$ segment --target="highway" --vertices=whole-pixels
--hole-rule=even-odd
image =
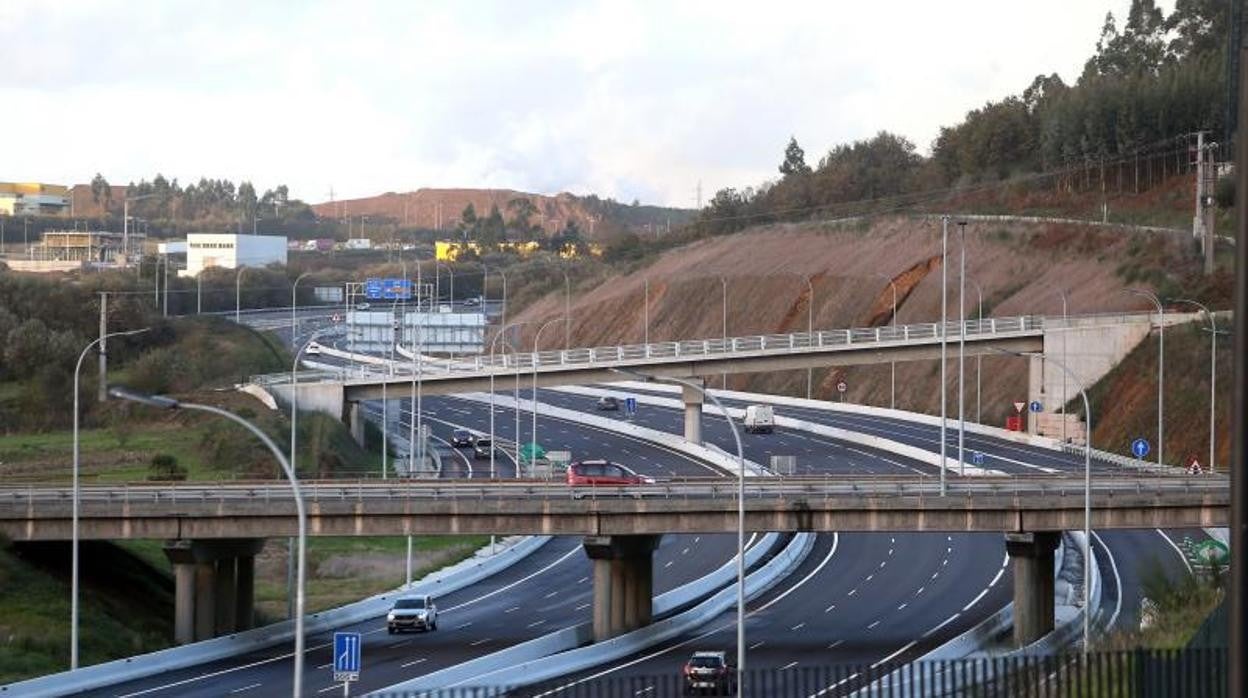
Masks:
[[[436,600],[441,615],[437,632],[390,637],[385,630],[384,618],[378,617],[341,629],[363,632],[365,669],[361,681],[352,686],[353,692],[373,690],[440,669],[590,619],[589,605],[592,594],[589,563],[577,537],[556,538],[528,558],[482,582]],[[111,687],[91,694],[102,696],[170,696],[272,695],[290,691],[291,671],[290,646],[284,646]],[[657,594],[704,575],[728,561],[735,552],[735,536],[695,536],[666,536],[655,556]],[[708,475],[706,467],[683,456],[596,431],[592,442],[611,452],[627,449],[646,455],[655,465],[638,469],[660,475],[672,470]],[[308,693],[341,691],[341,684],[333,684],[328,665],[330,634],[309,636],[305,678]],[[434,418],[453,417],[471,426],[485,420],[488,431],[488,408],[426,400],[426,413]],[[570,443],[588,446],[587,436],[573,436],[569,429]]]

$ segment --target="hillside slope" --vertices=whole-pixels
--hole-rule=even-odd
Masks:
[[[571,317],[573,347],[642,342],[644,282],[650,278],[650,341],[718,337],[721,333],[722,277],[728,289],[728,335],[741,335],[805,330],[811,300],[805,278],[813,285],[813,323],[815,330],[891,323],[892,292],[889,279],[897,285],[898,323],[932,322],[940,317],[940,222],[922,218],[895,217],[843,224],[816,223],[764,226],[736,234],[702,240],[658,255],[651,263],[587,288],[574,289]],[[967,227],[967,317],[977,315],[976,281],[983,289],[984,317],[1061,312],[1060,289],[1067,293],[1071,314],[1145,308],[1141,300],[1118,293],[1129,286],[1152,286],[1167,295],[1215,296],[1229,292],[1230,274],[1222,271],[1211,282],[1193,274],[1186,241],[1176,237],[1072,225],[971,223]],[[986,356],[982,361],[982,415],[985,422],[1001,423],[1012,410],[1011,402],[1026,399],[1026,366],[1022,358]],[[846,400],[879,405],[889,404],[889,365],[873,367],[833,367],[815,371],[815,397],[835,397],[834,385],[843,378],[849,386]],[[929,361],[897,365],[897,408],[939,412],[939,364]],[[798,395],[805,392],[805,371],[729,376],[728,387]],[[563,314],[563,294],[555,292],[527,307],[516,319],[545,321]],[[967,414],[975,417],[975,360],[967,360]],[[949,315],[957,317],[956,266],[950,270]],[[956,265],[958,246],[957,226],[950,225],[950,265]],[[543,348],[555,348],[561,340],[554,332],[543,335]],[[956,386],[956,362],[951,354],[949,385]],[[950,406],[956,406],[956,392],[950,391]]]

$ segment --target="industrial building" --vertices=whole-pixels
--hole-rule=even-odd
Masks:
[[[273,263],[285,265],[287,261],[287,238],[283,236],[199,233],[186,235],[186,269],[179,271],[179,275],[194,277],[207,268],[235,269],[241,267],[262,267]]]
[[[66,212],[70,205],[69,188],[63,185],[36,183],[22,183],[0,182],[0,214],[15,215],[58,215]]]
[[[120,233],[101,231],[49,231],[43,233],[40,242],[30,247],[26,258],[10,258],[6,262],[14,271],[37,272],[62,272],[85,268],[99,268],[124,264],[127,257],[123,253],[124,236]],[[146,237],[140,234],[130,234],[128,241],[132,251],[128,258],[132,260],[140,256]]]

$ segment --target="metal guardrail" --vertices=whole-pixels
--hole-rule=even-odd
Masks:
[[[307,481],[300,483],[306,501],[422,500],[585,500],[630,498],[645,499],[736,499],[738,483],[718,477],[682,477],[636,486],[573,487],[562,483],[535,480],[453,481]],[[80,502],[131,505],[143,503],[244,502],[281,502],[291,500],[290,485],[281,481],[268,482],[89,485],[80,487]],[[936,477],[879,476],[861,477],[828,475],[746,480],[745,499],[777,499],[789,497],[820,497],[925,498],[940,497],[940,485]],[[949,481],[945,498],[1014,497],[1083,494],[1084,486],[1082,474],[994,477],[986,476]],[[1091,484],[1092,496],[1229,493],[1227,480],[1218,476],[1095,477]],[[72,488],[32,484],[24,487],[0,487],[0,517],[6,512],[21,513],[40,504],[66,504],[72,501]]]
[[[942,330],[950,338],[960,336],[963,323],[947,322],[909,324],[835,330],[659,342],[654,343],[473,356],[452,362],[441,362],[435,365],[426,364],[417,369],[424,378],[435,379],[441,376],[510,375],[520,372],[606,367],[678,360],[766,356],[877,345],[891,345],[918,342],[929,343],[940,338]],[[1033,336],[1044,331],[1045,319],[1039,316],[1019,316],[965,321],[966,338]],[[335,375],[326,371],[298,372],[299,383],[323,382],[366,383],[393,377],[411,377],[411,364],[397,364],[382,371],[360,366],[345,367]],[[254,375],[252,381],[261,385],[282,385],[290,382],[290,373]]]

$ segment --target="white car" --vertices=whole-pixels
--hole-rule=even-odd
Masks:
[[[388,633],[392,634],[404,630],[425,630],[432,631],[437,629],[437,609],[430,595],[398,598],[387,616],[387,625]]]

